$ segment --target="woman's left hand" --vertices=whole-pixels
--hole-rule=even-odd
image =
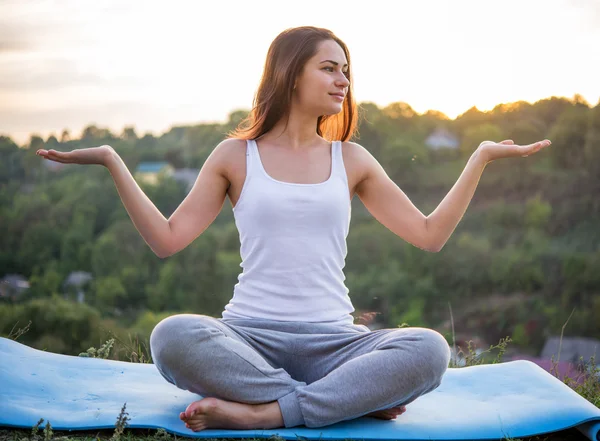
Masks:
[[[514,144],[513,140],[505,140],[498,143],[490,141],[483,141],[477,149],[487,162],[490,162],[497,159],[521,156],[522,157],[526,157],[550,145],[551,141],[546,139],[532,144],[522,146]]]

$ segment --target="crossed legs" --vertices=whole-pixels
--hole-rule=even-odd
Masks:
[[[152,355],[156,366],[165,379],[180,388],[202,395],[204,399],[193,403],[179,416],[193,430],[202,430],[209,427],[239,429],[289,427],[304,425],[308,427],[320,427],[366,415],[389,418],[401,413],[405,406],[418,397],[435,389],[439,384],[448,365],[450,350],[444,338],[438,332],[424,328],[399,328],[360,333],[325,336],[326,344],[319,344],[318,356],[310,356],[309,350],[293,359],[300,365],[304,360],[306,370],[311,369],[319,373],[320,378],[310,382],[296,380],[272,359],[267,359],[256,350],[259,338],[253,338],[252,330],[245,328],[242,333],[214,318],[200,315],[182,314],[167,318],[157,325],[151,336]]]

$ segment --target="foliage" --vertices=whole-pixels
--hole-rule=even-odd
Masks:
[[[119,415],[118,415],[113,436],[112,435],[111,441],[120,441],[121,437],[122,436],[127,425],[130,420],[128,416],[128,412],[126,412],[126,403],[124,403]]]
[[[80,357],[107,359],[113,346],[115,341],[113,337],[112,339],[107,340],[104,344],[97,349],[93,347],[90,348],[85,352],[79,354]]]
[[[522,294],[527,301],[519,314],[499,309],[476,318],[489,342],[513,330],[515,343],[533,351],[573,307],[572,334],[599,338],[600,291],[600,205],[597,167],[600,149],[600,105],[591,108],[578,97],[571,99],[553,97],[533,103],[505,103],[486,113],[473,107],[453,121],[434,110],[420,115],[406,103],[393,103],[383,109],[372,103],[361,103],[359,135],[353,140],[366,147],[425,216],[432,212],[458,179],[468,157],[481,141],[510,138],[522,144],[549,137],[553,147],[539,155],[488,164],[468,210],[440,253],[427,253],[395,236],[370,215],[358,198],[354,198],[345,274],[356,314],[373,310],[380,325],[389,328],[405,322],[434,327],[446,320],[446,303],[466,308],[478,300]],[[239,238],[231,208],[227,203],[211,227],[183,250],[165,259],[158,259],[136,230],[121,202],[110,174],[102,167],[70,165],[56,171],[34,154],[36,148],[74,149],[102,142],[112,144],[132,172],[140,161],[166,160],[178,167],[201,167],[212,150],[248,112],[240,110],[231,113],[228,122],[175,127],[158,137],[127,127],[119,137],[104,128],[89,125],[78,139],[68,133],[45,140],[34,134],[27,146],[19,147],[8,137],[0,137],[0,230],[0,264],[3,274],[23,274],[31,286],[15,300],[0,302],[0,334],[8,335],[31,321],[31,331],[19,337],[27,344],[52,351],[77,354],[106,340],[110,329],[117,343],[136,338],[136,359],[151,359],[144,346],[154,326],[166,316],[179,312],[200,313],[218,317],[229,300],[240,271]],[[187,195],[184,186],[165,176],[155,186],[140,182],[140,187],[167,219]],[[446,155],[425,147],[426,137],[440,127],[457,136],[461,147]],[[65,280],[73,270],[90,272],[94,279],[82,287],[65,287]],[[83,304],[76,303],[79,290],[85,294]],[[113,350],[113,357],[124,356]]]
[[[496,356],[491,361],[492,364],[500,363],[503,356],[506,351],[508,344],[513,340],[509,337],[502,338],[497,345],[492,345],[487,349],[483,351],[477,351],[472,341],[468,341],[466,351],[460,346],[455,359],[451,359],[449,366],[453,368],[474,366],[486,364],[490,364],[488,360],[495,350],[497,352]],[[464,360],[464,365],[458,363],[459,358]]]

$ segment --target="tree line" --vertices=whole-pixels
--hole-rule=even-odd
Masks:
[[[380,327],[394,327],[404,323],[447,331],[448,305],[452,305],[457,331],[482,333],[491,342],[510,334],[517,345],[532,349],[540,347],[545,337],[557,331],[574,309],[567,333],[600,338],[600,184],[600,105],[592,106],[576,94],[572,99],[553,97],[533,103],[521,102],[502,104],[485,113],[473,108],[452,120],[436,110],[419,114],[403,101],[381,108],[373,103],[360,103],[359,134],[353,139],[371,152],[425,216],[432,212],[457,180],[470,155],[483,140],[513,139],[518,145],[549,138],[553,146],[541,155],[492,163],[486,167],[470,207],[443,250],[430,254],[403,241],[377,222],[354,197],[345,272],[358,323],[361,313],[373,312]],[[156,257],[133,226],[119,198],[110,174],[102,167],[70,165],[55,171],[34,154],[38,148],[65,150],[109,144],[116,149],[131,171],[142,161],[167,161],[176,168],[200,168],[212,150],[247,114],[247,110],[235,110],[225,123],[173,127],[159,136],[137,134],[134,127],[125,127],[120,135],[95,125],[87,126],[77,139],[67,132],[45,139],[33,134],[26,146],[17,146],[8,136],[0,136],[0,259],[0,275],[23,274],[31,287],[15,301],[0,301],[0,332],[4,337],[17,325],[33,322],[23,341],[36,347],[73,354],[104,342],[109,329],[125,338],[128,333],[146,339],[157,320],[180,311],[220,316],[240,273],[239,237],[228,201],[214,223],[186,249],[164,260]],[[141,188],[168,218],[188,193],[184,185],[165,175],[156,186],[140,182]],[[73,289],[63,287],[66,276],[73,271],[88,271],[94,278],[84,287],[85,301],[80,305]],[[456,147],[436,148],[427,145],[428,136],[440,129],[456,140]]]

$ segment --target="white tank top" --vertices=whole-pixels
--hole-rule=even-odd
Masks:
[[[268,175],[262,164],[256,142],[248,139],[246,156],[247,164],[245,181],[238,201],[233,210],[236,225],[240,234],[242,267],[232,298],[222,313],[222,319],[243,319],[256,318],[282,321],[329,322],[336,324],[352,324],[354,308],[348,295],[343,270],[347,253],[346,239],[349,231],[351,208],[348,183],[342,156],[342,144],[339,140],[332,143],[331,152],[332,163],[330,177],[322,183],[310,184],[301,184],[278,181]]]

